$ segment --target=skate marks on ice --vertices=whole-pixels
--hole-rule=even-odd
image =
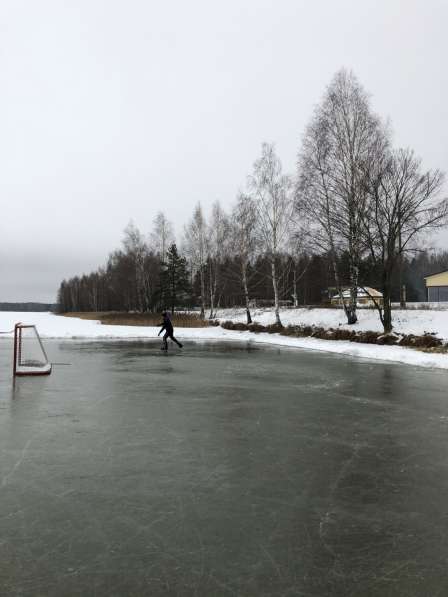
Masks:
[[[19,383],[12,400],[10,385],[0,396],[1,504],[0,580],[7,595],[31,596],[142,594],[225,595],[399,596],[445,594],[448,526],[444,496],[448,493],[447,377],[389,364],[366,365],[363,361],[307,353],[219,344],[191,346],[178,357],[165,359],[145,343],[54,344],[49,348],[57,361],[73,363],[39,384]]]

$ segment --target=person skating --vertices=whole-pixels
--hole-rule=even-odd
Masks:
[[[163,343],[162,350],[168,350],[168,346],[167,339],[169,338],[177,344],[181,349],[183,345],[174,337],[173,332],[173,326],[171,321],[167,312],[163,312],[162,315],[163,318],[161,330],[159,331],[158,336],[165,330],[165,333],[163,337]]]

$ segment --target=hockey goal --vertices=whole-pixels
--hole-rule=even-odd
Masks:
[[[47,375],[51,373],[52,366],[51,366],[35,325],[26,325],[19,323],[15,325],[14,336],[14,359],[13,368],[14,376],[37,375]]]

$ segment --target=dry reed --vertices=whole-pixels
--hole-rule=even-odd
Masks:
[[[73,317],[89,320],[98,320],[104,325],[144,326],[153,327],[157,327],[161,325],[162,319],[161,315],[156,313],[137,313],[115,312],[78,312],[74,313],[65,313],[64,316]],[[207,320],[202,320],[198,313],[184,312],[175,312],[171,317],[174,327],[192,328],[207,327],[212,324]]]

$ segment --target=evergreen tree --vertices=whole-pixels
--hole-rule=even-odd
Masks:
[[[166,259],[164,263],[161,275],[161,291],[162,299],[166,305],[170,306],[172,312],[175,312],[175,307],[179,305],[179,301],[186,298],[190,291],[189,277],[187,267],[187,259],[179,254],[175,243],[173,242],[166,253]]]

